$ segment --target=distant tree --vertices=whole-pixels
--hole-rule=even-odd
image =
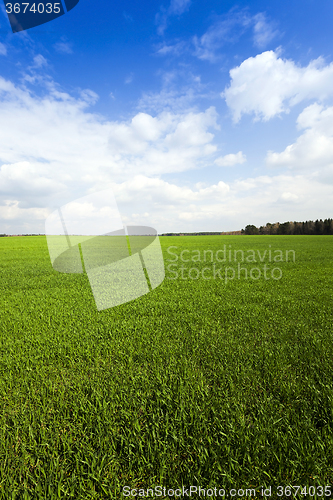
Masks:
[[[321,218],[319,221],[318,218],[315,222],[315,234],[319,235],[324,234],[324,223]]]
[[[284,235],[298,235],[302,234],[307,235],[333,235],[333,218],[328,218],[323,221],[322,219],[314,221],[311,220],[303,222],[292,221],[281,223],[278,222],[274,223],[268,223],[264,226],[260,226],[259,229],[254,225],[248,225],[243,229],[241,230],[241,234],[267,234],[271,235],[275,234]]]
[[[265,227],[266,227],[267,233],[265,234],[272,234],[272,225],[271,223],[267,223]]]
[[[272,223],[268,223],[266,224],[267,232],[266,234],[271,234],[269,235],[276,234],[277,234],[278,228],[279,227],[279,223],[278,222],[273,224]]]
[[[302,234],[302,223],[294,221],[294,230],[293,234]]]
[[[279,224],[278,228],[277,229],[277,234],[283,235],[290,234],[290,223],[288,222],[284,222],[286,223]]]
[[[259,234],[259,232],[258,228],[254,225],[247,225],[245,228],[245,234],[248,235],[255,235]]]
[[[315,224],[314,222],[310,220],[305,222],[305,231],[307,231],[303,234],[315,234]]]
[[[324,230],[323,228],[324,233],[322,234],[333,234],[333,220],[329,218],[330,219],[325,219],[323,225],[324,223]]]

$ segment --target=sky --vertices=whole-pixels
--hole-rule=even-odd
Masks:
[[[282,4],[276,0],[247,2],[187,0],[142,1],[125,0],[121,2],[80,0],[76,7],[64,15],[43,25],[12,34],[4,4],[0,4],[0,234],[45,233],[45,218],[58,207],[89,194],[108,188],[113,190],[124,224],[153,226],[158,232],[227,231],[239,230],[249,224],[263,225],[269,222],[301,221],[332,217],[333,182],[333,4],[331,0],[293,0]]]

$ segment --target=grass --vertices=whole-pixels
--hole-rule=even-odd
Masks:
[[[166,248],[177,245],[173,252],[179,254],[182,249],[219,250],[225,243],[235,249],[293,249],[297,253],[295,262],[278,262],[283,274],[281,280],[221,279],[176,279],[167,269],[165,281],[149,294],[115,308],[97,312],[87,275],[63,274],[52,270],[45,236],[0,238],[0,332],[0,499],[123,499],[123,487],[146,488],[161,485],[169,488],[196,485],[206,488],[256,488],[257,496],[262,485],[331,485],[333,481],[333,428],[332,319],[333,281],[332,254],[333,236],[254,236],[160,237],[166,266],[172,258]],[[197,262],[183,264],[201,269],[212,264]]]

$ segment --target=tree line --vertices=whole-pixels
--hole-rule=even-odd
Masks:
[[[271,235],[275,234],[282,235],[333,235],[333,219],[329,218],[324,220],[308,221],[302,222],[291,221],[282,223],[277,222],[275,223],[268,223],[264,226],[257,227],[254,225],[248,225],[243,229],[241,230],[241,234],[249,235],[262,234],[266,234]]]
[[[170,233],[163,233],[158,235],[161,236],[191,236],[208,235],[220,235],[223,233],[219,232],[199,232],[181,233],[174,233],[168,232]]]

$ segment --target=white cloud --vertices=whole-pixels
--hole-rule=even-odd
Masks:
[[[73,52],[73,50],[71,44],[67,42],[60,41],[53,45],[53,46],[57,52],[68,54],[72,54]]]
[[[137,109],[141,111],[160,113],[167,110],[173,113],[183,113],[191,109],[194,110],[198,101],[204,99],[211,103],[214,99],[218,99],[219,93],[207,90],[208,85],[202,83],[200,75],[194,74],[187,65],[176,70],[164,71],[159,71],[158,75],[161,79],[161,90],[157,92],[143,93],[141,98],[138,103]]]
[[[253,30],[253,42],[255,46],[264,49],[275,38],[279,35],[279,31],[275,27],[274,23],[268,21],[265,13],[259,13],[253,16],[249,16],[246,9],[239,10],[232,8],[228,13],[222,16],[216,16],[214,21],[203,35],[199,36],[197,35],[193,36],[191,40],[181,40],[177,39],[172,42],[164,42],[157,45],[155,54],[162,56],[178,56],[189,53],[202,60],[206,60],[213,63],[218,61],[222,56],[221,49],[224,45],[231,44],[235,44],[241,37],[245,33],[249,30]],[[164,25],[162,22],[159,30],[165,31],[168,14],[164,11]]]
[[[217,158],[214,162],[217,166],[224,167],[234,166],[234,165],[238,164],[242,164],[247,161],[246,160],[246,156],[241,152],[243,151],[240,151],[236,154],[228,154],[224,156]]]
[[[279,153],[269,151],[266,158],[266,162],[268,166],[296,168],[301,169],[312,169],[312,171],[317,171],[325,166],[329,168],[333,166],[333,107],[325,107],[316,103],[304,109],[297,119],[298,128],[305,130],[298,138],[296,142],[287,146],[283,152]]]
[[[166,145],[172,148],[180,149],[184,147],[193,147],[204,146],[212,141],[215,135],[206,131],[208,127],[212,127],[219,128],[216,124],[217,115],[215,108],[211,107],[204,113],[190,113],[183,118],[181,122],[177,124],[176,129],[166,136],[165,141]]]
[[[279,34],[278,30],[274,29],[273,25],[267,21],[265,14],[259,13],[253,17],[254,25],[253,29],[254,33],[253,37],[254,39],[254,44],[261,49],[265,47]]]
[[[144,93],[138,103],[138,109],[155,113],[160,113],[166,110],[172,111],[176,113],[180,113],[194,105],[195,100],[199,97],[202,97],[195,88],[188,86],[184,86],[181,88],[176,89],[170,88],[163,89],[159,92],[153,93]]]
[[[119,184],[114,184],[112,187],[123,216],[123,220],[127,223],[138,223],[138,212],[133,214],[133,206],[140,208],[140,213],[142,217],[149,213],[149,223],[155,225],[159,232],[163,231],[162,226],[169,228],[164,230],[178,230],[172,228],[177,227],[179,231],[179,221],[184,220],[199,221],[208,215],[206,204],[210,207],[212,203],[219,204],[223,199],[227,197],[230,189],[228,185],[222,181],[207,187],[198,187],[198,185],[196,190],[186,186],[178,186],[157,178],[151,178],[144,176],[135,176],[134,178]]]
[[[281,199],[287,201],[287,202],[291,201],[295,201],[296,202],[299,198],[299,196],[293,193],[289,192],[283,192],[281,195]]]
[[[47,61],[44,57],[43,55],[39,54],[33,58],[33,62],[34,64],[29,68],[39,68],[47,66]]]
[[[93,91],[89,89],[83,89],[85,90],[81,90],[80,93],[81,98],[85,104],[84,105],[92,106],[93,105],[99,100],[99,98],[98,94]]]
[[[226,16],[222,16],[217,19],[200,38],[198,36],[194,36],[192,40],[195,48],[194,53],[195,56],[202,60],[207,60],[214,63],[220,57],[215,53],[226,43],[235,43],[251,24],[251,18],[247,15],[245,11],[235,12],[233,8]]]
[[[24,227],[29,228],[29,221],[39,221],[44,222],[45,218],[49,215],[49,211],[44,208],[25,208],[23,209],[19,207],[19,200],[3,200],[4,205],[0,205],[0,218],[4,221],[14,221],[19,219],[20,223],[21,233]],[[12,225],[6,225],[6,228],[9,229]],[[40,223],[39,225],[41,228],[42,226]]]
[[[0,77],[0,133],[2,140],[0,156],[0,214],[2,218],[0,232],[44,232],[43,219],[56,207],[88,193],[112,187],[125,223],[140,223],[141,219],[159,231],[226,230],[239,229],[249,223],[263,224],[270,220],[302,220],[328,216],[331,205],[333,184],[326,183],[315,173],[298,175],[268,176],[240,179],[227,184],[219,174],[216,181],[206,184],[197,183],[194,187],[178,185],[177,181],[167,182],[159,177],[170,172],[176,180],[178,172],[212,166],[217,151],[213,132],[218,128],[216,111],[212,106],[204,112],[163,112],[154,116],[140,111],[128,121],[109,121],[104,116],[87,111],[98,97],[93,91],[84,90],[77,99],[59,89],[49,81],[49,93],[43,97],[38,97],[23,87],[16,86]],[[307,107],[298,119],[298,126],[306,132],[313,129],[318,133],[332,132],[332,108]],[[220,163],[243,161],[246,157],[240,152],[220,158]]]
[[[221,57],[220,49],[227,44],[235,44],[247,30],[253,29],[253,41],[255,46],[262,48],[266,47],[279,33],[274,27],[273,23],[269,22],[264,13],[259,13],[254,16],[249,16],[246,9],[239,10],[233,8],[225,15],[217,17],[215,21],[201,37],[194,36],[192,40],[195,48],[194,55],[200,59],[215,62]]]
[[[279,57],[275,51],[266,51],[254,57],[248,58],[239,66],[230,70],[231,85],[220,95],[225,98],[227,104],[232,112],[234,121],[238,122],[243,114],[254,114],[256,119],[268,120],[273,117],[282,113],[288,113],[291,107],[307,99],[323,100],[333,95],[333,63],[325,65],[322,57],[312,61],[305,67],[299,67],[291,60],[285,60]]]
[[[333,186],[323,185],[318,179],[301,175],[280,175],[276,176],[262,176],[237,180],[227,184],[223,181],[204,187],[200,182],[193,188],[185,186],[178,186],[160,179],[143,176],[137,176],[123,183],[112,186],[124,219],[128,223],[136,223],[143,218],[143,213],[149,213],[149,224],[153,225],[159,232],[178,231],[201,231],[236,230],[253,223],[259,225],[269,222],[293,220],[299,221],[329,216],[333,191]],[[318,199],[322,200],[319,208]]]
[[[240,180],[236,180],[231,186],[231,192],[237,193],[236,197],[240,211],[245,215],[248,210],[248,221],[251,217],[252,221],[247,223],[259,224],[269,221],[273,222],[278,221],[294,220],[301,221],[308,219],[312,219],[329,216],[330,208],[330,199],[333,193],[333,185],[323,185],[313,174],[303,175],[292,175],[262,176]],[[320,207],[317,201],[321,200]]]
[[[125,79],[124,83],[126,84],[130,84],[133,80],[133,73],[130,73]]]
[[[156,13],[155,21],[158,26],[158,34],[163,35],[168,25],[168,21],[171,16],[179,16],[188,10],[192,0],[171,0],[169,7],[167,9],[161,6],[160,11],[157,15]]]
[[[172,14],[176,15],[180,15],[187,11],[189,8],[191,1],[192,0],[171,0],[169,9],[169,13]]]
[[[7,55],[7,50],[6,46],[2,43],[0,43],[0,55]]]
[[[152,178],[142,175],[137,175],[131,179],[120,184],[112,185],[118,201],[123,202],[137,199],[143,202],[149,197],[151,201],[162,210],[165,203],[174,204],[181,206],[187,205],[188,203],[203,200],[209,200],[212,198],[220,199],[221,194],[226,194],[229,190],[229,186],[221,180],[218,184],[206,187],[201,187],[196,190],[186,187],[181,187],[158,178]]]
[[[217,114],[213,106],[202,113],[179,113],[163,112],[154,117],[146,113],[139,112],[129,121],[108,121],[101,115],[88,112],[87,108],[95,103],[98,98],[96,93],[88,89],[81,91],[78,99],[57,89],[55,83],[47,85],[48,95],[39,98],[28,90],[0,77],[0,133],[2,140],[0,163],[1,199],[11,199],[34,206],[51,205],[60,199],[82,196],[87,189],[97,188],[102,189],[111,182],[119,181],[138,175],[159,175],[204,167],[211,164],[211,157],[215,153],[214,136],[210,129],[217,129]]]
[[[15,196],[18,191],[22,194],[27,194],[30,196],[41,196],[44,198],[50,194],[59,190],[59,188],[64,189],[65,185],[57,180],[51,167],[37,162],[23,161],[11,164],[3,164],[0,169],[0,178],[1,192]]]
[[[164,56],[167,55],[174,55],[178,56],[188,50],[188,44],[184,41],[179,41],[172,44],[166,44],[165,42],[157,45],[155,54]]]

